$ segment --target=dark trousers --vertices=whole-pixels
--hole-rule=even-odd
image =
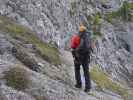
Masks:
[[[74,59],[75,70],[75,74],[76,84],[81,85],[82,85],[81,78],[80,69],[80,65],[82,65],[84,73],[85,81],[85,88],[89,88],[90,90],[91,86],[91,83],[89,71],[90,55],[89,53],[84,53],[86,54],[82,54],[82,57],[80,53],[79,55],[79,59],[74,58],[76,59]]]

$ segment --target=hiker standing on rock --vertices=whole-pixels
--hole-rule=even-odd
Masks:
[[[82,88],[82,84],[80,70],[80,65],[82,65],[84,73],[85,81],[85,90],[83,91],[88,92],[89,92],[91,88],[91,82],[89,72],[90,55],[91,48],[91,44],[90,33],[88,33],[85,26],[84,25],[80,25],[79,32],[79,33],[73,36],[72,37],[71,42],[72,54],[74,59],[75,75],[76,84],[75,85],[76,88]]]

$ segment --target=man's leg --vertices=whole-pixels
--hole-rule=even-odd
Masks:
[[[81,77],[80,70],[80,64],[76,63],[75,64],[75,75],[76,83],[75,87],[80,88],[82,87]]]
[[[91,82],[90,78],[89,69],[90,57],[88,56],[86,56],[82,64],[84,73],[85,81],[85,92],[88,92],[91,88]]]

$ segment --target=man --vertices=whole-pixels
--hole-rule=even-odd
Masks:
[[[73,49],[72,54],[74,58],[75,74],[76,83],[75,87],[77,88],[81,88],[82,86],[81,78],[80,69],[80,65],[82,65],[84,73],[85,81],[85,90],[83,91],[88,92],[89,92],[91,88],[91,84],[90,80],[91,82],[89,72],[90,54],[90,51],[91,47],[90,43],[91,45],[90,41],[91,43],[90,37],[89,35],[91,34],[87,33],[86,28],[84,25],[80,25],[79,32],[80,39],[80,43],[78,47],[75,49]]]

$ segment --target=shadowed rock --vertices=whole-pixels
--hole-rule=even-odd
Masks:
[[[29,68],[34,71],[39,72],[39,66],[35,59],[30,56],[26,51],[27,50],[23,50],[25,49],[20,46],[15,46],[12,48],[12,52],[14,56],[18,59],[25,65]]]

